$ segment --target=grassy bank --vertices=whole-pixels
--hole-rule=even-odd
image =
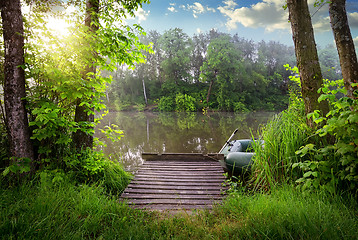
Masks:
[[[0,220],[0,233],[1,239],[358,239],[357,231],[358,227],[357,207],[353,200],[348,198],[332,197],[323,194],[303,193],[291,187],[283,187],[272,190],[271,194],[258,193],[251,195],[236,193],[228,197],[222,206],[218,206],[211,212],[197,212],[193,215],[185,213],[169,217],[163,217],[163,213],[159,214],[134,210],[119,202],[117,197],[106,195],[101,186],[89,186],[85,185],[77,186],[67,182],[54,186],[46,186],[36,183],[24,185],[17,188],[1,189],[0,207],[1,211]]]

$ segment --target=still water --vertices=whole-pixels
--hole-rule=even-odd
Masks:
[[[174,153],[209,153],[218,152],[222,146],[236,128],[240,129],[233,139],[242,139],[246,138],[257,137],[257,131],[259,127],[264,125],[275,113],[269,112],[237,113],[209,113],[205,115],[201,113],[164,113],[142,112],[111,112],[105,116],[101,123],[97,127],[96,136],[108,146],[103,148],[105,154],[113,160],[117,160],[121,162],[126,170],[134,173],[142,163],[141,155],[143,152]],[[112,124],[117,125],[124,133],[123,138],[118,142],[113,142],[105,137],[98,129]]]

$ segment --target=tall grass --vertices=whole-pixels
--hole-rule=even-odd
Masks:
[[[300,108],[290,108],[277,115],[267,123],[267,125],[261,128],[259,134],[264,142],[264,146],[263,148],[259,142],[253,146],[256,153],[254,160],[252,179],[251,179],[256,189],[271,189],[275,184],[287,182],[298,177],[297,172],[292,172],[292,164],[299,161],[299,160],[295,153],[300,147],[304,145],[307,138],[312,131],[307,127],[305,118]]]
[[[231,226],[231,238],[246,239],[358,239],[358,234],[356,230],[358,227],[357,204],[355,199],[351,198],[344,199],[340,197],[334,198],[323,193],[306,193],[294,188],[290,185],[277,188],[272,188],[270,194],[260,194],[250,195],[232,194],[220,210],[225,212],[220,214],[231,216],[227,226]],[[235,220],[235,226],[231,221]]]
[[[5,190],[1,190],[1,196],[0,207],[1,211],[0,218],[0,239],[117,239],[129,239],[135,236],[142,236],[142,240],[147,236],[147,232],[143,232],[140,228],[143,224],[136,225],[137,221],[145,221],[147,213],[132,210],[122,203],[113,197],[106,196],[103,187],[90,186],[86,185],[78,186],[68,183],[63,183],[56,186],[31,185],[27,184],[22,185],[17,189]]]
[[[132,209],[115,198],[107,195],[102,187],[85,185],[77,186],[68,182],[62,182],[61,184],[45,185],[40,183],[24,184],[16,188],[6,189],[0,188],[0,239],[196,239],[200,240],[205,239],[347,239],[351,240],[358,239],[356,229],[358,228],[357,205],[353,201],[345,201],[340,198],[333,198],[321,194],[305,193],[290,187],[273,189],[270,194],[263,194],[259,193],[252,195],[232,194],[222,206],[217,206],[211,211],[184,212],[176,216],[141,211]]]

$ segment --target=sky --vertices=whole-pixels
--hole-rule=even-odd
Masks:
[[[212,29],[216,29],[217,31],[232,34],[236,34],[240,37],[257,42],[262,41],[276,41],[293,47],[293,43],[290,25],[288,21],[288,10],[285,10],[281,7],[285,4],[285,0],[151,0],[151,4],[144,4],[141,8],[137,10],[135,19],[130,19],[127,23],[139,23],[146,31],[155,30],[162,33],[172,28],[180,28],[191,37],[195,34],[208,32]],[[323,47],[334,42],[333,34],[331,30],[327,4],[319,9],[313,6],[314,0],[308,0],[314,28],[316,41],[317,45]],[[358,0],[347,0],[346,6],[351,33],[357,47],[358,47]]]

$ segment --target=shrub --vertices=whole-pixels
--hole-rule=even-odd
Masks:
[[[186,94],[178,93],[176,96],[175,101],[176,107],[175,105],[175,110],[178,111],[195,112],[196,110],[196,103],[195,105],[196,99],[191,96]]]
[[[125,172],[122,167],[118,162],[114,162],[105,157],[103,151],[96,151],[88,149],[79,153],[75,153],[68,156],[64,159],[65,165],[66,163],[65,171],[70,173],[74,177],[77,182],[84,183],[103,183],[104,187],[109,191],[115,194],[121,193],[125,188],[128,184],[131,178],[129,173]]]
[[[234,112],[248,112],[249,110],[247,109],[245,104],[241,102],[236,102],[233,104],[233,108]]]
[[[337,98],[340,94],[346,94],[346,90],[343,87],[343,80],[327,82],[321,89],[322,94],[318,101],[328,100],[331,106],[331,111],[325,116],[320,116],[318,112],[309,115],[318,124],[325,123],[318,128],[316,132],[315,139],[312,139],[312,143],[303,146],[297,153],[303,160],[293,167],[299,167],[305,172],[302,178],[297,181],[305,188],[325,189],[332,193],[336,193],[336,191],[344,191],[348,190],[358,194],[358,98],[353,99],[348,97]]]

